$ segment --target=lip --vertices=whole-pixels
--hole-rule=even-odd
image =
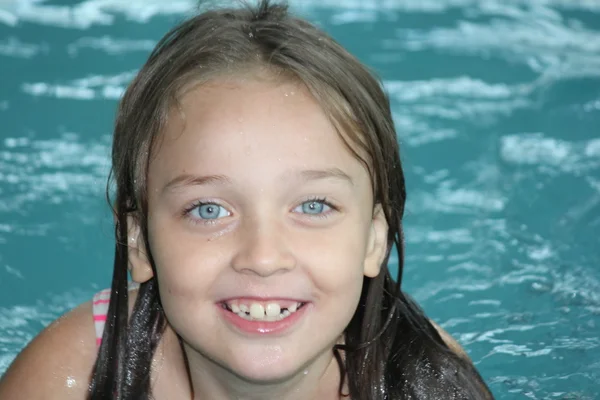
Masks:
[[[275,302],[279,301],[302,302],[308,303],[309,301],[305,299],[297,298],[286,297],[270,296],[266,297],[256,296],[239,296],[235,297],[229,297],[220,299],[215,303],[223,303],[233,301],[248,301],[267,302],[271,301]]]
[[[247,320],[224,308],[219,304],[216,305],[223,316],[225,321],[239,331],[246,334],[261,335],[282,335],[288,332],[298,325],[311,307],[312,303],[307,303],[302,307],[300,308],[285,319],[277,321],[269,321]]]

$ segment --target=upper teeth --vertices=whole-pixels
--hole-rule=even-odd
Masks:
[[[264,305],[259,303],[254,302],[249,304],[227,303],[227,305],[231,310],[233,312],[244,318],[249,319],[270,321],[274,321],[282,319],[297,311],[300,304],[297,302],[293,303],[282,311],[282,308],[278,302],[269,302]]]
[[[253,318],[257,319],[264,318],[265,315],[270,317],[277,316],[280,312],[280,306],[275,303],[271,303],[267,304],[266,308],[259,304],[253,303],[250,307],[250,314]]]

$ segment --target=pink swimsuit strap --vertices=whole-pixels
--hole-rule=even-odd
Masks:
[[[96,341],[97,346],[99,347],[102,341],[102,337],[107,317],[111,291],[110,289],[105,289],[93,295],[92,306],[93,319],[95,327]],[[136,290],[140,285],[131,281],[128,286],[128,290]]]

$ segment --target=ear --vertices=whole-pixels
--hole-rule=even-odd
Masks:
[[[138,220],[134,215],[130,214],[127,216],[128,238],[127,236],[128,253],[128,266],[133,282],[142,283],[147,281],[153,277],[154,273],[147,256],[144,242]]]
[[[369,231],[367,252],[364,263],[364,275],[368,277],[373,278],[377,276],[381,269],[381,265],[387,252],[387,244],[388,224],[383,209],[379,203],[374,207],[373,217]]]

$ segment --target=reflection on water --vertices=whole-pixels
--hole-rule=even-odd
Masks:
[[[99,143],[82,143],[77,134],[70,133],[52,140],[33,140],[25,137],[17,138],[6,138],[0,148],[0,179],[4,196],[9,196],[10,200],[0,204],[0,212],[18,212],[29,204],[34,204],[41,201],[57,204],[69,200],[85,199],[89,197],[102,195],[102,187],[106,179],[109,166],[109,137],[103,137]]]
[[[137,0],[124,2],[120,0],[92,0],[76,2],[72,5],[57,5],[41,0],[0,0],[0,21],[8,25],[14,26],[21,22],[29,22],[63,28],[87,29],[95,25],[113,25],[118,15],[123,15],[129,20],[141,23],[147,22],[153,17],[159,15],[179,15],[190,12],[198,2],[191,0],[172,0],[167,2],[160,0]]]
[[[592,399],[600,396],[600,345],[598,335],[600,320],[600,170],[600,2],[555,0],[319,0],[297,0],[290,4],[333,34],[380,74],[390,97],[401,144],[408,185],[405,287],[436,320],[463,343],[499,399]],[[0,122],[0,371],[4,370],[20,348],[51,320],[109,283],[111,264],[111,218],[103,201],[107,173],[112,120],[117,99],[163,32],[195,8],[196,1],[100,0],[76,1],[0,0]]]
[[[131,72],[126,72],[113,76],[106,76],[96,75],[73,80],[62,84],[53,85],[43,82],[27,83],[23,83],[22,88],[23,92],[35,96],[46,96],[82,100],[103,99],[118,100],[124,92],[125,87],[135,74],[135,71]]]
[[[38,301],[30,305],[17,305],[9,307],[0,307],[0,371],[4,371],[7,368],[14,357],[14,351],[23,347],[34,337],[36,333],[51,322],[59,315],[74,307],[82,302],[87,300],[87,294],[79,290],[75,290],[60,295],[40,298]]]

